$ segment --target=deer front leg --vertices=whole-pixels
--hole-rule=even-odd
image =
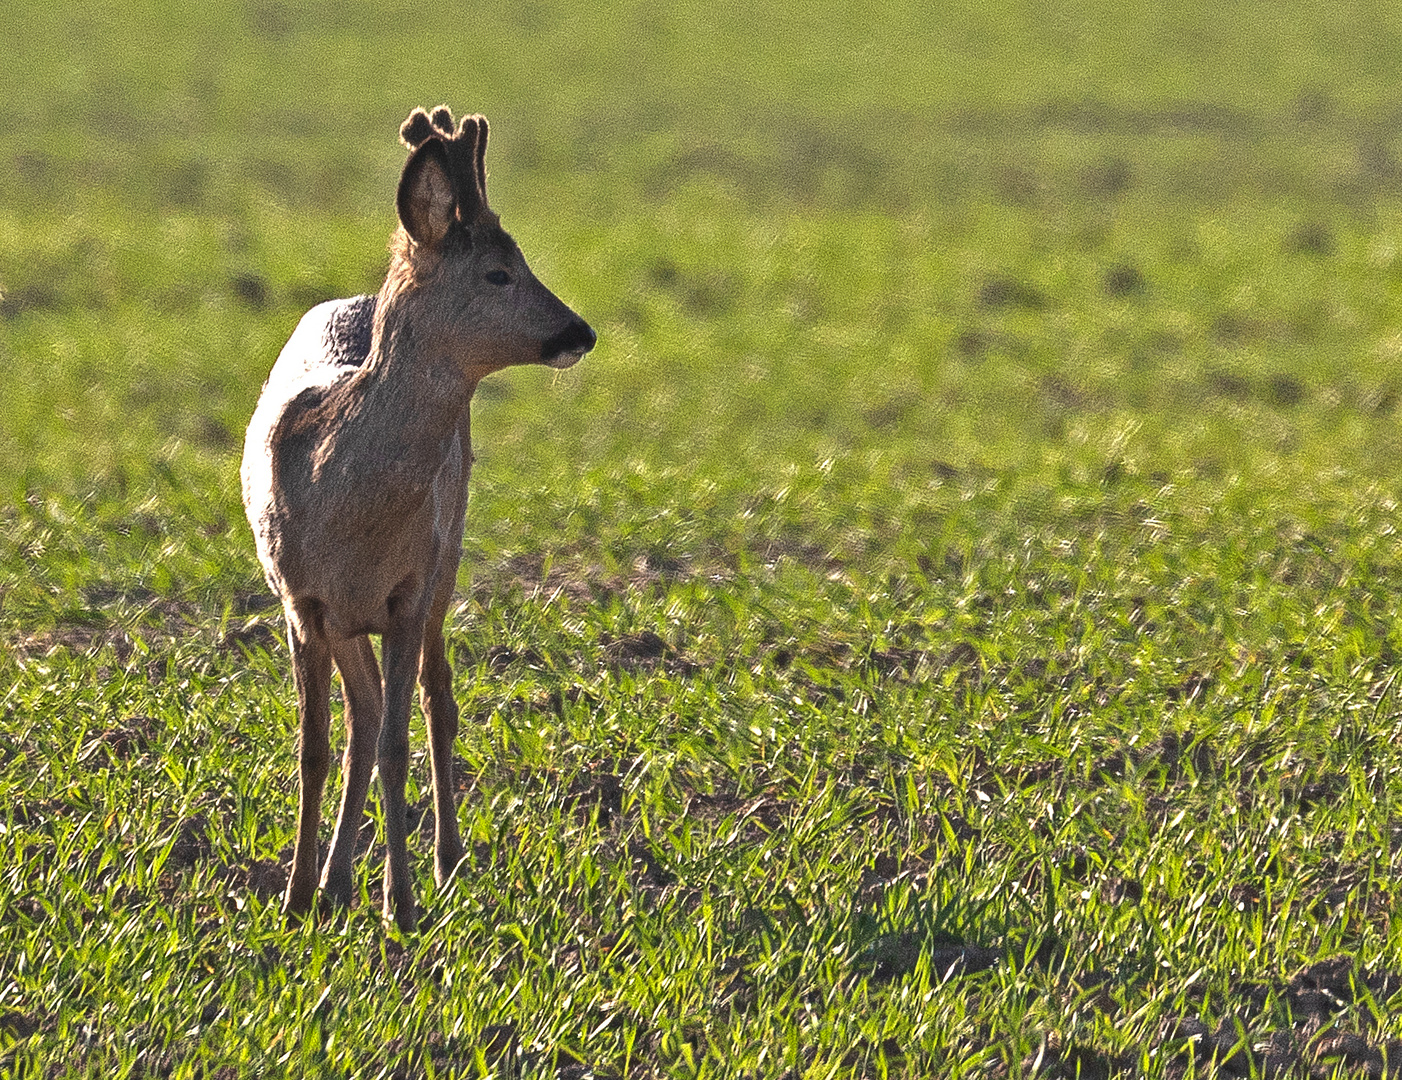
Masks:
[[[415,605],[419,610],[414,614],[392,619],[392,629],[383,635],[384,691],[384,717],[378,740],[378,763],[387,846],[384,883],[384,914],[387,919],[392,917],[400,929],[407,932],[416,926],[416,914],[407,854],[407,809],[405,793],[409,753],[408,733],[414,685],[422,646],[425,612],[422,605]],[[401,602],[395,608],[408,606]]]
[[[440,520],[450,526],[445,532],[433,580],[432,598],[424,631],[419,677],[422,689],[421,704],[427,721],[435,816],[435,879],[440,888],[455,874],[463,856],[455,797],[453,755],[460,715],[452,691],[452,671],[446,656],[443,627],[453,596],[461,554],[471,456],[468,412],[464,412],[457,436],[452,442],[443,475],[444,500]]]
[[[463,857],[463,849],[458,824],[453,774],[453,752],[459,725],[459,713],[452,691],[452,672],[446,657],[441,618],[435,606],[425,630],[420,672],[422,706],[427,719],[435,817],[435,879],[440,887],[452,877]]]
[[[294,675],[298,698],[299,730],[299,807],[292,867],[285,896],[284,910],[290,915],[299,916],[311,909],[317,884],[318,838],[321,799],[330,761],[329,727],[330,721],[329,695],[331,672],[331,656],[318,609],[298,611],[289,606],[287,613]]]
[[[350,906],[353,889],[353,867],[356,845],[376,758],[377,743],[383,712],[383,691],[380,672],[369,638],[361,636],[332,644],[332,653],[344,688],[347,738],[342,765],[343,791],[335,830],[321,881],[322,906]]]

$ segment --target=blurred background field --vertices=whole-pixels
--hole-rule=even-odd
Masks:
[[[707,504],[728,520],[745,499],[832,460],[857,490],[821,480],[834,508],[862,501],[861,487],[928,493],[949,469],[1015,467],[1014,478],[1117,469],[1172,478],[1339,469],[1387,482],[1396,449],[1399,248],[1399,97],[1392,76],[1399,17],[1379,6],[1261,16],[1256,5],[1068,5],[1052,18],[1031,5],[885,6],[856,13],[784,7],[489,4],[456,14],[420,7],[245,5],[11,5],[2,22],[9,58],[0,83],[0,345],[7,374],[0,475],[7,489],[96,498],[147,487],[168,465],[199,494],[212,529],[234,540],[231,558],[253,577],[238,519],[233,464],[257,386],[296,318],[313,302],[377,287],[401,152],[394,127],[410,105],[442,101],[491,116],[493,198],[542,275],[599,325],[604,345],[575,373],[514,372],[485,387],[477,415],[483,456],[474,519],[522,521],[520,495],[591,470],[633,471],[651,494]]]
[[[1402,12],[1386,4],[867,4],[484,3],[465,8],[353,3],[22,3],[0,10],[0,787],[12,945],[0,946],[0,1040],[26,1040],[38,1075],[248,1068],[384,1076],[425,1068],[581,1075],[1014,1075],[1036,1069],[1183,1076],[1191,1044],[1287,1074],[1378,1064],[1401,1030],[1386,1005],[1402,961],[1395,918],[1396,628],[1402,396]],[[490,197],[540,276],[599,330],[600,347],[569,373],[522,368],[484,383],[473,411],[477,466],[453,642],[464,703],[464,821],[478,844],[473,883],[443,900],[424,939],[385,953],[366,869],[364,919],[327,936],[284,934],[274,903],[292,812],[291,684],[236,489],[243,427],[280,344],[312,303],[376,289],[384,273],[405,113],[441,102],[490,117]],[[986,949],[987,973],[944,984],[950,945]],[[405,976],[419,996],[361,998]],[[1322,1030],[1362,1040],[1327,1054]]]
[[[1078,428],[1121,430],[1132,417],[1153,467],[1182,468],[1221,451],[1223,428],[1281,444],[1280,416],[1316,451],[1389,445],[1365,418],[1389,412],[1401,331],[1388,300],[1397,278],[1398,94],[1393,83],[1397,17],[1379,9],[1260,17],[1254,4],[1187,6],[1182,10],[1071,4],[1053,18],[1010,3],[941,10],[895,4],[854,13],[713,6],[486,4],[460,16],[409,7],[98,5],[77,18],[63,5],[15,5],[5,14],[0,255],[7,371],[4,475],[67,488],[150,460],[149,444],[216,460],[237,440],[261,375],[299,313],[318,300],[377,287],[401,150],[392,136],[408,105],[441,100],[491,116],[493,197],[544,275],[600,324],[606,345],[588,366],[542,394],[529,374],[503,379],[482,420],[555,414],[559,446],[638,434],[636,451],[660,466],[767,432],[747,465],[772,468],[775,435],[796,452],[874,447],[903,458],[915,444],[956,465],[1021,460]],[[765,393],[727,393],[739,380]]]

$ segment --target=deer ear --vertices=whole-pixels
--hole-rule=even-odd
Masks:
[[[403,170],[397,193],[397,208],[399,220],[412,239],[417,243],[432,246],[442,241],[452,223],[456,210],[456,200],[450,176],[448,157],[441,139],[435,137],[427,140],[410,156]]]

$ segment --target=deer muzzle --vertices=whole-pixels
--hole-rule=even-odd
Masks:
[[[565,369],[576,363],[586,353],[593,348],[597,340],[597,335],[589,325],[581,319],[577,318],[562,330],[544,341],[541,348],[541,361],[547,365],[557,369]]]

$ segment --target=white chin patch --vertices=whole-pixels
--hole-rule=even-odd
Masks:
[[[570,368],[578,362],[584,355],[584,350],[560,353],[545,362],[547,366],[559,370]]]

